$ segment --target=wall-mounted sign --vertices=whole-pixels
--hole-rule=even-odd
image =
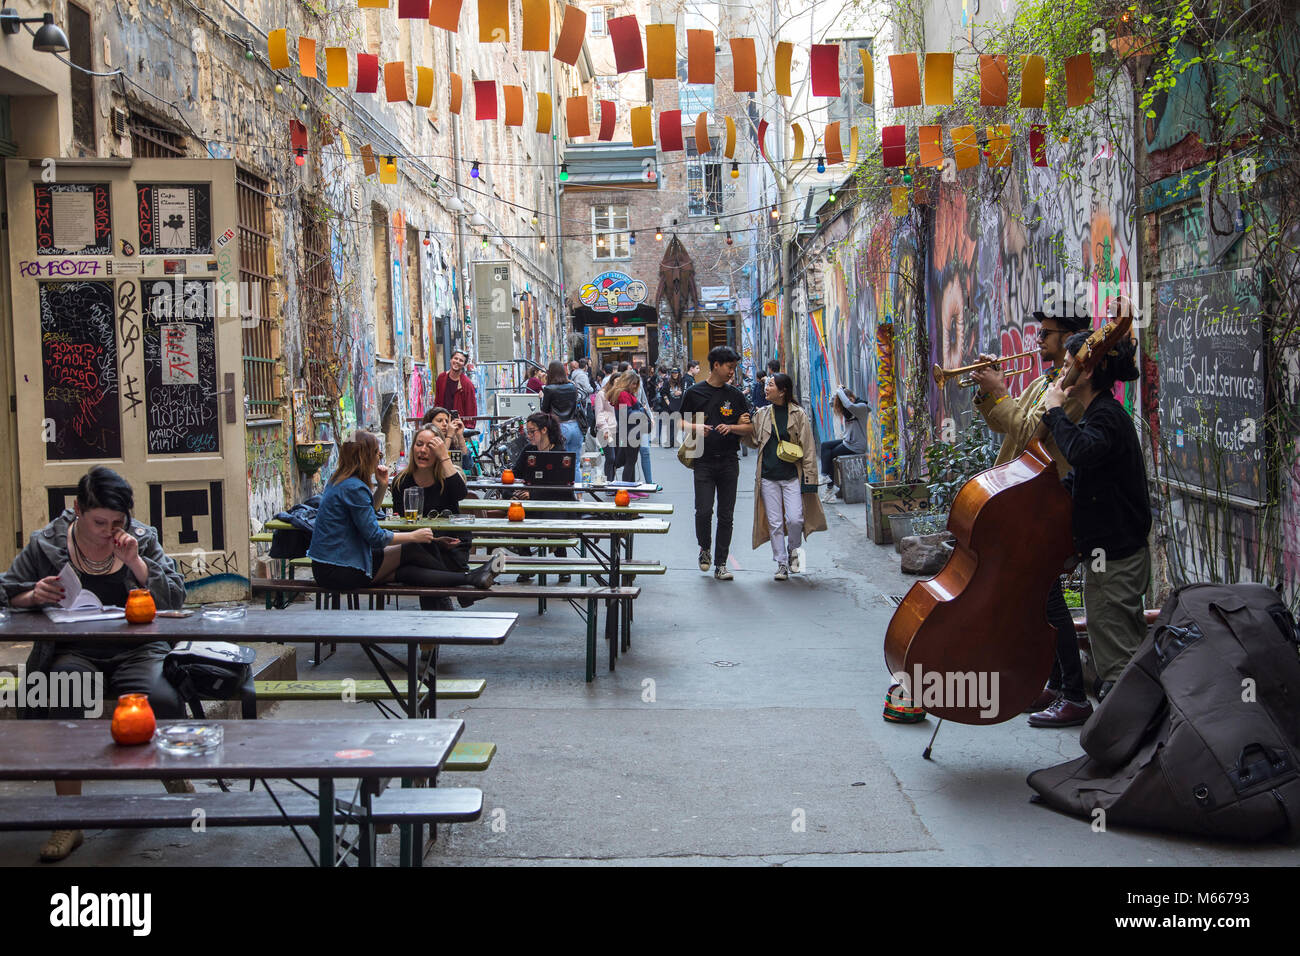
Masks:
[[[641,336],[645,334],[645,327],[629,327],[613,326],[611,327],[602,327],[597,330],[597,335],[608,336]]]
[[[636,280],[621,272],[610,271],[601,274],[582,286],[579,293],[579,298],[582,303],[596,311],[614,312],[633,311],[647,296],[647,286],[643,281]]]
[[[765,316],[775,316],[777,313],[777,304],[776,300],[768,299],[764,299],[762,306],[762,314]]]
[[[641,349],[643,340],[637,335],[608,335],[596,335],[596,348],[604,350]]]
[[[478,337],[478,361],[483,362],[506,362],[515,359],[511,287],[508,263],[500,261],[478,261],[473,264],[474,272],[475,330]]]
[[[700,290],[700,295],[702,299],[709,300],[724,300],[730,298],[730,290],[728,286],[716,286],[712,287],[704,286]]]

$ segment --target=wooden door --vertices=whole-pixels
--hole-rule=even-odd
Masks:
[[[6,161],[11,318],[7,332],[13,348],[17,405],[16,446],[24,539],[71,504],[79,478],[98,463],[121,473],[134,486],[136,519],[159,529],[163,546],[185,576],[188,603],[244,598],[249,594],[248,502],[243,413],[241,308],[255,301],[252,292],[240,290],[234,164],[231,160],[152,159],[132,161],[63,161],[45,166],[20,159]]]

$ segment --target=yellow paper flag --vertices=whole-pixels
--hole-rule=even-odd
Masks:
[[[975,129],[973,125],[968,125],[950,129],[950,135],[953,143],[956,166],[960,170],[979,165],[980,156]]]
[[[300,36],[298,44],[298,56],[301,76],[308,78],[317,78],[316,45],[315,39]]]
[[[892,201],[891,206],[891,211],[894,216],[899,217],[907,215],[909,209],[908,198],[908,191],[906,187],[892,187],[891,192]]]
[[[926,106],[950,105],[954,103],[953,81],[954,63],[954,53],[933,53],[927,52],[925,56],[924,69],[924,97]]]
[[[646,44],[646,75],[648,79],[676,80],[676,41],[675,24],[647,24],[645,28]]]
[[[351,145],[349,140],[345,133],[340,128],[339,132],[340,140],[345,157],[350,163],[354,159]]]
[[[803,156],[804,140],[804,133],[799,123],[796,122],[792,124],[792,130],[794,138],[794,152],[793,159],[796,163],[801,160]]]
[[[270,68],[278,70],[290,67],[290,62],[287,45],[287,29],[282,28],[271,31],[268,36],[268,55]]]
[[[549,93],[539,92],[536,94],[537,106],[537,116],[536,133],[550,133],[552,124],[552,100]]]
[[[493,42],[509,42],[509,0],[478,0],[479,30],[480,43]]]
[[[859,143],[859,131],[856,125],[851,128],[850,141],[850,155],[848,160],[849,166],[855,166],[857,162]]]
[[[1042,108],[1045,100],[1045,61],[1043,57],[1038,55],[1028,55],[1023,57],[1020,98],[1020,108]]]
[[[990,168],[1011,166],[1010,134],[1010,124],[999,124],[987,129],[988,138],[987,145],[987,160]]]
[[[326,81],[326,87],[345,88],[349,87],[349,61],[348,52],[345,47],[325,47]]]
[[[634,147],[645,147],[654,145],[652,107],[648,105],[631,108],[630,115],[632,142]]]
[[[793,51],[793,43],[781,41],[777,45],[775,56],[775,87],[778,95],[788,97],[792,95],[791,88],[791,63]]]
[[[396,184],[397,180],[397,169],[395,158],[391,157],[385,157],[380,165],[380,184]]]
[[[522,50],[548,52],[550,37],[550,0],[522,0]]]
[[[361,9],[387,9],[389,6],[388,0],[358,0],[358,7]]]
[[[724,153],[726,158],[733,159],[735,154],[736,140],[736,126],[732,116],[725,116],[725,146]]]
[[[874,97],[874,66],[871,54],[865,49],[859,49],[863,70],[863,81],[862,102],[869,105],[873,103]]]
[[[431,67],[416,66],[417,82],[416,105],[420,107],[428,107],[432,106],[434,87],[434,75]]]

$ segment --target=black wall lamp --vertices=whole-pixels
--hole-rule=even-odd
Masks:
[[[41,27],[33,33],[33,49],[39,52],[62,53],[69,51],[68,38],[64,31],[54,23],[53,13],[46,13],[41,17],[23,18],[12,8],[0,9],[0,32],[7,36],[17,35],[21,26],[33,23],[42,23]]]

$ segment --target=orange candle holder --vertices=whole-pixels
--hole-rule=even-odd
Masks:
[[[153,621],[156,615],[156,606],[151,592],[147,589],[134,589],[129,592],[125,608],[125,617],[129,624],[147,624]]]
[[[515,480],[515,476],[512,470],[507,469],[502,472],[501,478],[502,484],[513,484]]]
[[[631,500],[629,492],[625,489],[621,489],[616,492],[614,499],[617,506],[624,507],[629,505]]]
[[[115,742],[121,745],[138,745],[148,743],[152,738],[156,729],[156,719],[146,694],[138,693],[120,695],[111,723],[111,734]]]
[[[517,501],[512,501],[508,507],[507,516],[508,520],[514,522],[523,521],[525,516],[525,511],[522,504]]]

